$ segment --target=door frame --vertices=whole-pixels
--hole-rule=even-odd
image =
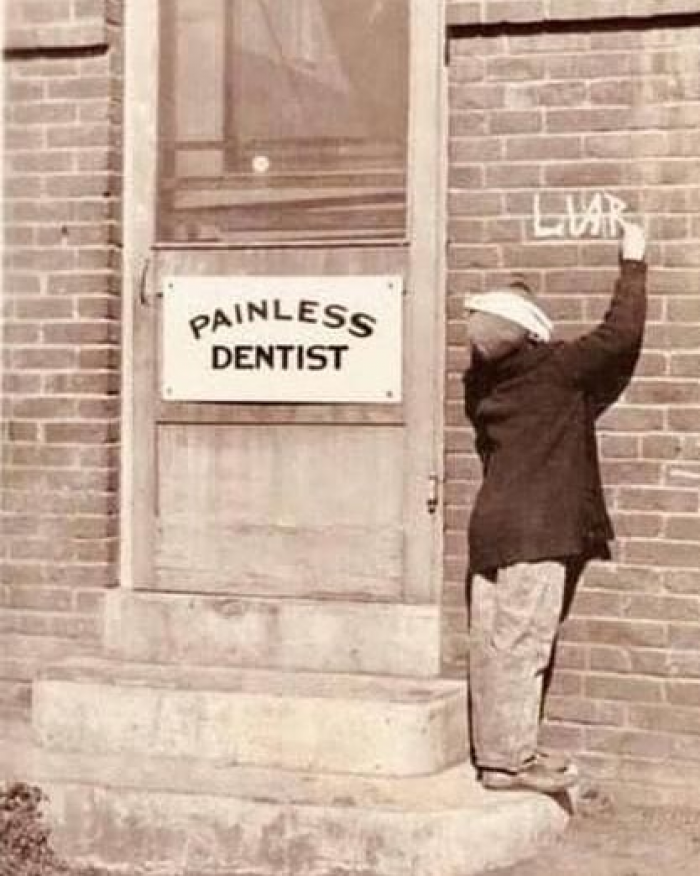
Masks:
[[[405,386],[413,387],[404,397],[406,469],[403,502],[406,510],[404,599],[408,602],[433,603],[439,601],[442,585],[443,504],[439,495],[444,479],[444,424],[447,126],[444,0],[411,0],[411,24],[408,177],[408,240],[410,287],[408,294],[414,296],[404,337],[412,339],[404,367]],[[155,478],[155,350],[152,344],[155,319],[151,270],[155,242],[156,168],[158,129],[158,0],[127,0],[125,12],[124,235],[122,331],[122,416],[120,516],[120,587],[131,590],[152,578],[157,486]],[[358,241],[311,241],[295,241],[291,246],[358,246]],[[218,248],[252,249],[251,243],[233,243]],[[428,513],[427,502],[437,499],[433,513]]]

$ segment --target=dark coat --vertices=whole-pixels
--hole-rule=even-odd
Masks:
[[[529,343],[494,364],[475,358],[466,376],[467,413],[474,426],[485,475],[471,515],[469,531],[470,571],[483,572],[515,563],[569,557],[610,558],[608,543],[614,532],[604,503],[594,422],[601,412],[618,397],[630,378],[641,348],[646,314],[646,264],[624,260],[608,312],[598,327],[574,341],[540,344]]]

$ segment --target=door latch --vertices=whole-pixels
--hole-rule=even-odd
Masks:
[[[429,488],[428,497],[426,501],[427,510],[430,515],[435,514],[439,506],[440,496],[440,478],[438,474],[432,473],[429,477]]]
[[[152,257],[145,258],[141,268],[138,283],[138,297],[142,306],[149,306],[151,303],[151,299],[149,293],[149,288],[150,270],[152,262]]]

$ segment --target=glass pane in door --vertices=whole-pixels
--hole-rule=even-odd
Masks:
[[[406,217],[406,181],[409,72],[409,0],[161,0],[161,58],[158,231],[160,240],[203,242],[256,238],[404,237]]]

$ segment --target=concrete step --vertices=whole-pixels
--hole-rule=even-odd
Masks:
[[[202,596],[117,590],[108,595],[106,617],[106,647],[115,657],[141,662],[261,668],[298,669],[313,671],[415,676],[437,676],[440,671],[440,611],[438,606],[286,599]]]
[[[159,761],[149,758],[59,755],[45,752],[35,758],[32,775],[49,793],[53,835],[60,851],[76,864],[177,873],[276,876],[474,876],[534,854],[539,846],[566,828],[566,808],[544,795],[484,792],[476,783],[472,771],[465,763],[430,777],[396,778],[318,775],[243,768],[223,768],[181,759]]]
[[[48,668],[34,684],[32,722],[37,741],[46,748],[65,751],[201,758],[227,764],[265,766],[313,771],[396,776],[434,773],[467,758],[466,686],[455,681],[312,673],[300,673],[137,664],[97,659],[78,659]]]

